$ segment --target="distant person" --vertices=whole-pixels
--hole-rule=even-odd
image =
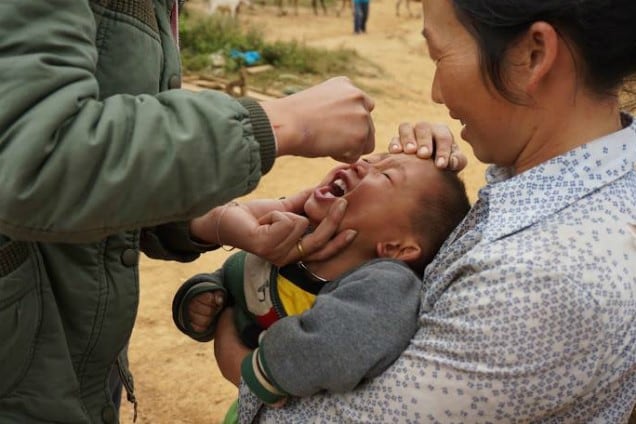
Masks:
[[[368,18],[369,12],[369,8],[370,0],[352,0],[353,4],[354,33],[355,34],[361,34],[366,33],[366,26]]]
[[[218,315],[225,305],[233,307],[234,317],[242,342],[255,351],[243,360],[241,375],[251,389],[263,402],[274,404],[288,396],[307,396],[322,390],[343,392],[380,373],[393,362],[406,347],[417,326],[422,272],[444,241],[470,208],[463,183],[454,172],[437,169],[431,160],[422,160],[413,155],[372,155],[354,164],[335,167],[311,193],[304,206],[304,212],[313,227],[326,218],[328,210],[340,198],[345,198],[349,204],[340,226],[357,230],[356,239],[339,254],[325,260],[297,262],[280,267],[249,253],[239,252],[230,257],[219,270],[209,274],[198,274],[186,281],[177,293],[173,303],[173,316],[178,328],[196,340],[207,341],[213,338]],[[250,215],[241,209],[249,207],[249,202],[243,206],[235,205],[218,208],[220,239],[228,229],[250,224]],[[346,275],[362,265],[367,278],[351,280]],[[238,376],[227,377],[238,386]]]

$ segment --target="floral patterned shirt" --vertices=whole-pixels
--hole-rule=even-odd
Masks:
[[[490,423],[501,422],[582,423],[626,423],[636,400],[636,226],[636,125],[625,115],[627,127],[555,158],[515,177],[502,167],[489,167],[486,186],[480,190],[477,202],[425,272],[418,332],[400,358],[385,373],[345,394],[328,393],[292,400],[282,409],[260,408],[243,386],[241,390],[241,422],[250,422],[257,412],[257,423]]]

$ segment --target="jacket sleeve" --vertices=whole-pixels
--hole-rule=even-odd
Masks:
[[[275,154],[273,133],[264,113],[255,102],[239,102],[222,93],[207,91],[194,93],[184,90],[172,90],[156,95],[114,95],[101,100],[96,74],[98,56],[95,44],[95,22],[88,0],[60,0],[38,1],[7,0],[0,3],[0,90],[2,98],[0,120],[0,232],[16,239],[56,242],[90,242],[119,231],[190,219],[218,205],[252,190],[271,165]]]
[[[421,280],[404,265],[395,261],[379,260],[366,265],[343,278],[331,292],[319,294],[313,307],[302,315],[286,317],[274,324],[261,339],[260,347],[242,362],[242,376],[245,382],[256,395],[266,402],[272,403],[284,395],[307,396],[325,390],[332,392],[345,392],[353,389],[365,379],[378,375],[392,363],[407,346],[416,330]]]
[[[201,253],[217,249],[219,246],[215,244],[205,244],[194,240],[191,236],[189,231],[190,221],[179,221],[151,227],[142,228],[140,235],[140,249],[150,258],[154,259],[173,260],[181,262],[190,262],[195,260],[199,257]]]

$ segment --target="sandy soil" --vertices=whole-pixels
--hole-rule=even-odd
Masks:
[[[228,406],[236,398],[236,388],[222,378],[216,367],[211,344],[199,344],[181,335],[174,327],[171,320],[171,304],[173,293],[182,282],[194,273],[216,269],[228,254],[220,251],[208,253],[192,264],[177,264],[141,258],[141,302],[130,348],[131,366],[136,379],[136,392],[139,403],[137,423],[216,423],[221,420]],[[338,18],[333,5],[327,16],[314,16],[310,8],[300,8],[299,15],[276,16],[276,8],[258,6],[241,14],[241,23],[260,26],[271,39],[298,39],[312,45],[326,47],[349,46],[384,69],[386,74],[381,78],[366,78],[361,82],[375,93],[376,109],[373,115],[377,134],[377,151],[384,151],[391,136],[396,133],[398,123],[423,119],[448,123],[455,134],[459,134],[459,126],[451,121],[444,107],[431,103],[429,90],[434,68],[427,56],[424,43],[419,33],[422,25],[420,18],[395,17],[395,0],[372,0],[367,35],[353,36],[350,9]],[[273,170],[250,197],[278,197],[318,182],[334,162],[328,159],[283,158],[277,162]],[[483,166],[471,157],[470,165],[463,173],[471,199],[475,199],[476,191],[483,183]],[[123,422],[131,422],[132,410],[124,400],[121,417]],[[470,147],[460,141],[461,148],[471,156]],[[415,3],[411,9],[419,12],[419,4]]]

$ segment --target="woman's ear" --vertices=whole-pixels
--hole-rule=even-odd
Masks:
[[[527,94],[531,95],[535,93],[550,72],[554,67],[561,47],[559,36],[554,27],[546,22],[540,21],[532,24],[520,41],[512,48],[513,64],[521,64],[525,76],[525,80],[522,84]]]
[[[395,241],[383,242],[378,242],[376,246],[376,252],[378,257],[385,258],[390,258],[403,261],[409,263],[413,262],[419,259],[422,253],[422,249],[420,245],[414,241],[410,240],[402,241],[393,240]]]

